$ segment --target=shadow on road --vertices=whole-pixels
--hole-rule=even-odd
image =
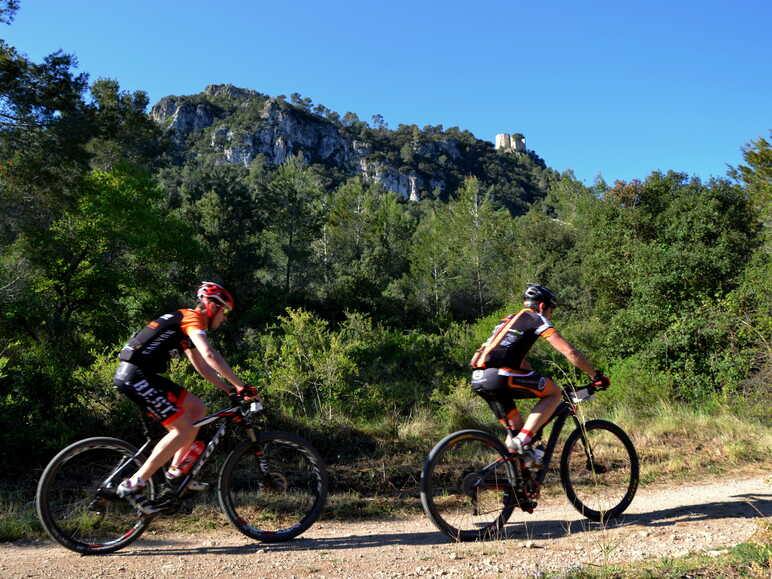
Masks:
[[[138,550],[117,552],[114,557],[167,557],[171,555],[210,555],[251,554],[263,550],[267,552],[306,551],[326,551],[373,548],[398,545],[411,546],[450,544],[449,539],[434,529],[427,519],[426,531],[377,533],[378,523],[373,521],[373,534],[356,534],[340,537],[299,538],[286,543],[269,544],[261,543],[233,546],[206,546],[194,547],[171,544],[162,538],[155,540],[142,539]],[[633,526],[646,527],[667,527],[678,523],[730,518],[740,518],[751,519],[772,516],[772,494],[753,493],[729,497],[734,500],[676,507],[662,510],[625,515],[606,525],[607,529]],[[583,519],[574,521],[556,520],[547,520],[507,525],[506,538],[518,540],[541,540],[558,538],[584,532],[602,530],[602,525]]]
[[[772,495],[765,492],[731,496],[731,500],[691,505],[641,513],[626,514],[604,525],[584,519],[569,521],[547,520],[543,521],[525,522],[508,526],[507,530],[508,538],[533,539],[545,539],[562,537],[577,533],[630,526],[651,527],[666,527],[685,522],[692,522],[731,518],[741,518],[752,519],[772,516]]]
[[[439,532],[435,532],[427,520],[427,532],[392,533],[354,534],[343,537],[325,537],[307,538],[301,537],[285,543],[266,544],[261,543],[233,546],[226,545],[220,546],[182,547],[173,545],[162,539],[150,541],[142,540],[138,546],[141,550],[119,552],[112,556],[121,557],[161,557],[189,555],[206,555],[219,554],[224,555],[257,553],[259,551],[274,552],[297,551],[327,551],[372,548],[401,545],[408,546],[448,544],[447,538]],[[377,521],[372,524],[377,529]]]

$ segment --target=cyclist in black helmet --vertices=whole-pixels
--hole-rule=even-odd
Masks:
[[[472,380],[472,389],[487,401],[500,423],[511,430],[519,431],[515,438],[508,434],[506,444],[510,451],[521,454],[530,454],[529,443],[536,432],[551,416],[561,399],[560,390],[551,379],[535,372],[526,358],[530,349],[539,337],[544,338],[574,365],[592,378],[594,385],[604,387],[610,384],[609,378],[600,374],[585,357],[556,331],[551,322],[551,317],[557,305],[556,295],[546,287],[537,284],[529,283],[523,294],[524,309],[501,320],[487,341],[477,350],[470,364],[473,369]],[[540,398],[525,422],[515,405],[515,399]]]

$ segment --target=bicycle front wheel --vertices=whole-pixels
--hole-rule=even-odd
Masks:
[[[570,502],[578,511],[591,520],[598,522],[604,522],[620,515],[631,503],[636,492],[639,480],[639,461],[634,446],[624,431],[613,423],[602,420],[592,420],[573,431],[566,441],[561,457],[560,473],[562,485]]]
[[[232,524],[247,536],[265,542],[280,542],[290,540],[305,531],[317,520],[326,501],[328,489],[326,468],[318,452],[304,439],[294,433],[261,433],[257,442],[245,441],[230,453],[221,471],[218,491],[220,504]]]
[[[516,505],[515,492],[510,482],[515,480],[513,467],[506,449],[500,441],[485,432],[476,430],[464,430],[452,434],[443,439],[431,450],[423,469],[421,479],[421,500],[425,512],[439,530],[455,541],[466,541],[504,537],[504,526]]]
[[[45,469],[38,483],[36,498],[37,512],[42,525],[51,537],[66,548],[85,555],[111,553],[129,544],[140,536],[149,522],[125,500],[119,498],[115,493],[118,484],[137,470],[145,460],[132,445],[119,439],[99,437],[82,440],[70,445],[55,456]],[[149,480],[144,494],[151,500],[155,493],[153,481]]]

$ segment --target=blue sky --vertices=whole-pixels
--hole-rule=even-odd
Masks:
[[[115,78],[124,90],[145,90],[153,103],[164,96],[199,93],[207,84],[228,83],[273,95],[299,93],[342,114],[352,110],[364,121],[380,113],[392,129],[402,124],[457,126],[491,142],[499,132],[523,132],[528,146],[559,172],[568,169],[588,185],[600,174],[608,182],[647,177],[652,171],[673,169],[703,178],[726,175],[727,166],[742,163],[741,146],[772,129],[772,3],[767,0],[571,1],[532,2],[489,0],[402,1],[345,0],[277,2],[245,1],[206,1],[23,0],[13,25],[0,27],[0,36],[35,61],[58,49],[75,55],[91,79]]]

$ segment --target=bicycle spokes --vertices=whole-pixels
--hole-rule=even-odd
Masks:
[[[569,499],[580,511],[593,520],[604,520],[620,514],[630,503],[637,487],[638,477],[638,465],[637,456],[631,442],[624,432],[615,425],[604,421],[589,421],[584,427],[573,432],[567,441],[561,462],[561,473],[562,481]]]
[[[129,459],[133,468],[138,468],[143,459],[134,456],[135,450],[126,443],[112,439],[99,438],[85,440],[70,446],[52,460],[40,480],[37,496],[38,514],[47,532],[65,547],[84,554],[111,552],[129,543],[140,535],[146,524],[134,508],[115,494],[115,488],[120,481],[116,467]],[[148,497],[152,498],[154,490],[151,480],[145,492]]]
[[[326,499],[327,486],[326,475],[318,453],[300,438],[286,433],[278,434],[274,433],[263,437],[260,441],[243,445],[234,451],[224,468],[220,491],[220,499],[225,512],[236,527],[249,536],[265,541],[287,540],[303,531],[315,521]]]
[[[515,492],[512,486],[512,468],[507,455],[500,447],[491,442],[491,437],[483,433],[463,433],[453,437],[448,437],[436,446],[432,452],[422,475],[422,500],[427,513],[440,530],[457,540],[468,540],[494,536],[501,532],[504,524],[515,505]]]

